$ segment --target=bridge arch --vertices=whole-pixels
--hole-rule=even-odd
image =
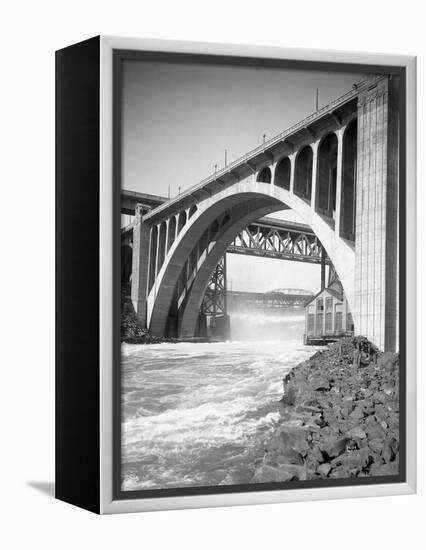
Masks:
[[[154,335],[164,335],[173,298],[177,299],[176,292],[177,282],[182,273],[182,266],[187,264],[187,260],[191,257],[191,278],[180,298],[181,317],[180,334],[190,335],[208,280],[217,263],[237,233],[249,223],[267,214],[287,208],[293,208],[316,234],[325,248],[342,282],[350,306],[353,312],[353,302],[354,248],[340,238],[323,218],[312,210],[305,200],[287,190],[261,182],[246,180],[234,184],[199,203],[197,211],[182,230],[179,236],[173,244],[150,292],[147,301],[147,314],[148,326]],[[212,228],[206,252],[198,256],[197,261],[192,255],[199,242],[208,227]],[[220,220],[226,212],[230,218],[221,227]]]
[[[156,267],[157,272],[160,270],[165,258],[166,251],[167,225],[166,221],[163,221],[160,226],[159,230],[158,247],[158,252],[157,269]]]
[[[226,212],[221,219],[220,226],[221,224],[221,227],[228,223],[231,217],[231,214],[228,212]]]
[[[197,208],[197,207],[194,203],[190,208],[188,214],[188,219],[192,217],[192,215],[196,212]]]
[[[272,176],[271,169],[268,167],[264,167],[264,168],[260,170],[257,176],[256,180],[257,182],[268,183],[270,184],[272,180]]]
[[[211,238],[215,237],[218,232],[220,228],[220,224],[218,220],[219,219],[215,219],[211,225],[210,228],[210,236]]]
[[[179,214],[178,218],[178,222],[177,235],[178,233],[178,236],[182,229],[185,225],[187,221],[187,215],[185,210],[182,210]]]
[[[356,194],[357,162],[357,121],[355,118],[345,129],[343,136],[342,178],[340,219],[340,236],[349,240],[355,241]]]
[[[169,251],[176,238],[176,216],[172,215],[170,219],[169,218],[168,229],[167,249],[167,253]]]
[[[313,155],[312,146],[308,145],[298,151],[295,161],[295,169],[294,192],[297,196],[309,202],[311,201],[312,185]]]
[[[323,137],[320,142],[318,147],[317,168],[317,179],[315,207],[318,213],[330,219],[334,217],[336,210],[337,173],[338,138],[334,132],[330,132]]]
[[[157,225],[151,228],[150,240],[149,253],[149,269],[148,288],[148,292],[150,291],[154,284],[156,277],[156,265],[158,245],[158,230]]]
[[[290,190],[291,174],[291,162],[288,155],[280,160],[277,166],[275,173],[274,185],[275,185],[284,189]]]

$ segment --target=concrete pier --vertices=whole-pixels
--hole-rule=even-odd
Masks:
[[[373,83],[358,97],[358,145],[357,166],[355,272],[355,305],[356,333],[364,335],[372,341],[381,349],[395,350],[397,342],[398,309],[397,298],[398,242],[398,121],[397,111],[398,101],[397,80],[384,79],[378,83]]]

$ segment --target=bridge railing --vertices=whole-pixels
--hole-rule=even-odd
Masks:
[[[307,117],[266,141],[230,163],[218,171],[205,178],[195,186],[187,191],[210,182],[212,178],[216,178],[224,174],[260,153],[261,153],[268,149],[273,145],[281,141],[296,131],[305,127],[311,122],[339,105],[348,101],[359,93],[359,85],[356,89],[350,90],[341,96]]]

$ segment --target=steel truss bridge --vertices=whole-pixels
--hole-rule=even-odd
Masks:
[[[227,301],[228,311],[235,311],[247,309],[277,309],[295,307],[304,307],[308,301],[312,299],[315,294],[304,289],[278,289],[263,293],[257,292],[250,292],[227,290]]]
[[[234,240],[227,250],[228,253],[311,263],[321,264],[321,289],[324,285],[325,279],[325,265],[332,265],[322,245],[316,236],[307,225],[293,222],[289,222],[274,218],[262,218],[258,221],[250,224],[236,236]],[[250,293],[227,290],[226,277],[226,254],[219,262],[208,283],[201,307],[201,313],[214,318],[223,315],[232,310],[243,308],[282,308],[298,306],[303,306],[313,297],[311,292],[299,289],[281,289],[267,293]]]
[[[250,224],[236,236],[234,240],[227,250],[228,253],[240,254],[311,263],[319,263],[323,260],[329,264],[329,260],[324,256],[325,252],[317,237],[307,225],[293,222],[289,222],[274,218],[262,218],[258,221]]]

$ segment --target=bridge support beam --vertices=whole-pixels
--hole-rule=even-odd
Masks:
[[[343,156],[343,136],[345,128],[340,128],[336,133],[338,141],[337,150],[337,168],[336,189],[336,193],[335,224],[335,230],[338,235],[340,235],[340,225],[341,211],[342,189],[342,178]]]
[[[227,313],[227,290],[226,267],[226,254],[224,254],[211,275],[203,300],[201,307],[201,314],[211,322],[208,326],[206,322],[206,335],[218,340],[224,341],[230,338],[230,317]]]
[[[145,328],[147,323],[146,314],[146,305],[148,281],[150,228],[147,224],[143,223],[143,212],[147,212],[147,207],[143,205],[138,204],[135,213],[135,218],[133,230],[133,244],[132,267],[131,297],[138,321],[141,326]]]
[[[397,347],[398,306],[397,289],[398,249],[398,115],[397,78],[383,80],[370,87],[358,97],[358,143],[356,211],[355,300],[355,332],[366,336],[382,349],[393,350]]]

